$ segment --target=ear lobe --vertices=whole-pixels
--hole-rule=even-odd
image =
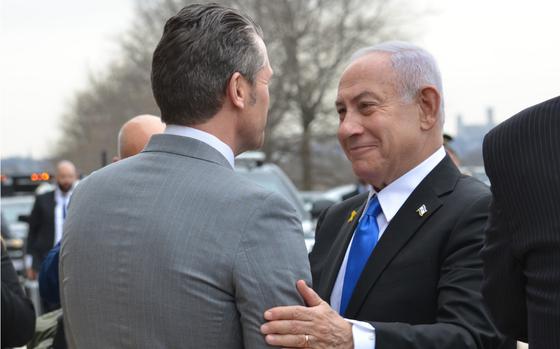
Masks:
[[[434,127],[437,123],[439,118],[440,106],[441,97],[438,91],[432,86],[426,86],[421,89],[419,93],[418,100],[422,113],[421,112],[420,120],[421,128],[424,130],[428,130]]]
[[[235,72],[230,79],[227,86],[227,94],[233,105],[239,108],[244,108],[245,104],[245,100],[246,94],[245,88],[246,82],[242,75],[239,72]]]

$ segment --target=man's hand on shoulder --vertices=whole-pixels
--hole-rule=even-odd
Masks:
[[[309,307],[297,306],[290,306],[276,307],[266,311],[264,317],[268,322],[261,326],[261,331],[265,336],[266,341],[269,345],[292,348],[353,348],[353,341],[352,324],[345,320],[314,292],[303,280],[298,280],[297,289]]]

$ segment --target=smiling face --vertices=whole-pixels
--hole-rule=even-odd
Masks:
[[[338,139],[352,165],[355,174],[379,190],[386,186],[421,162],[425,144],[420,119],[421,109],[416,100],[405,101],[396,90],[396,75],[392,68],[389,53],[371,53],[354,60],[343,74],[339,83],[336,106],[339,117]]]

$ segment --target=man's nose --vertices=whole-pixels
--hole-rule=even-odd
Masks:
[[[358,117],[353,113],[348,112],[344,119],[340,121],[339,126],[338,133],[341,138],[346,138],[363,132],[363,128]]]

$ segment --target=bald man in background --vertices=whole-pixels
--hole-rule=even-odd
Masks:
[[[121,128],[118,135],[118,156],[113,158],[113,162],[138,154],[148,142],[151,136],[154,134],[162,133],[164,131],[165,125],[159,117],[145,114],[136,116],[125,123]]]

